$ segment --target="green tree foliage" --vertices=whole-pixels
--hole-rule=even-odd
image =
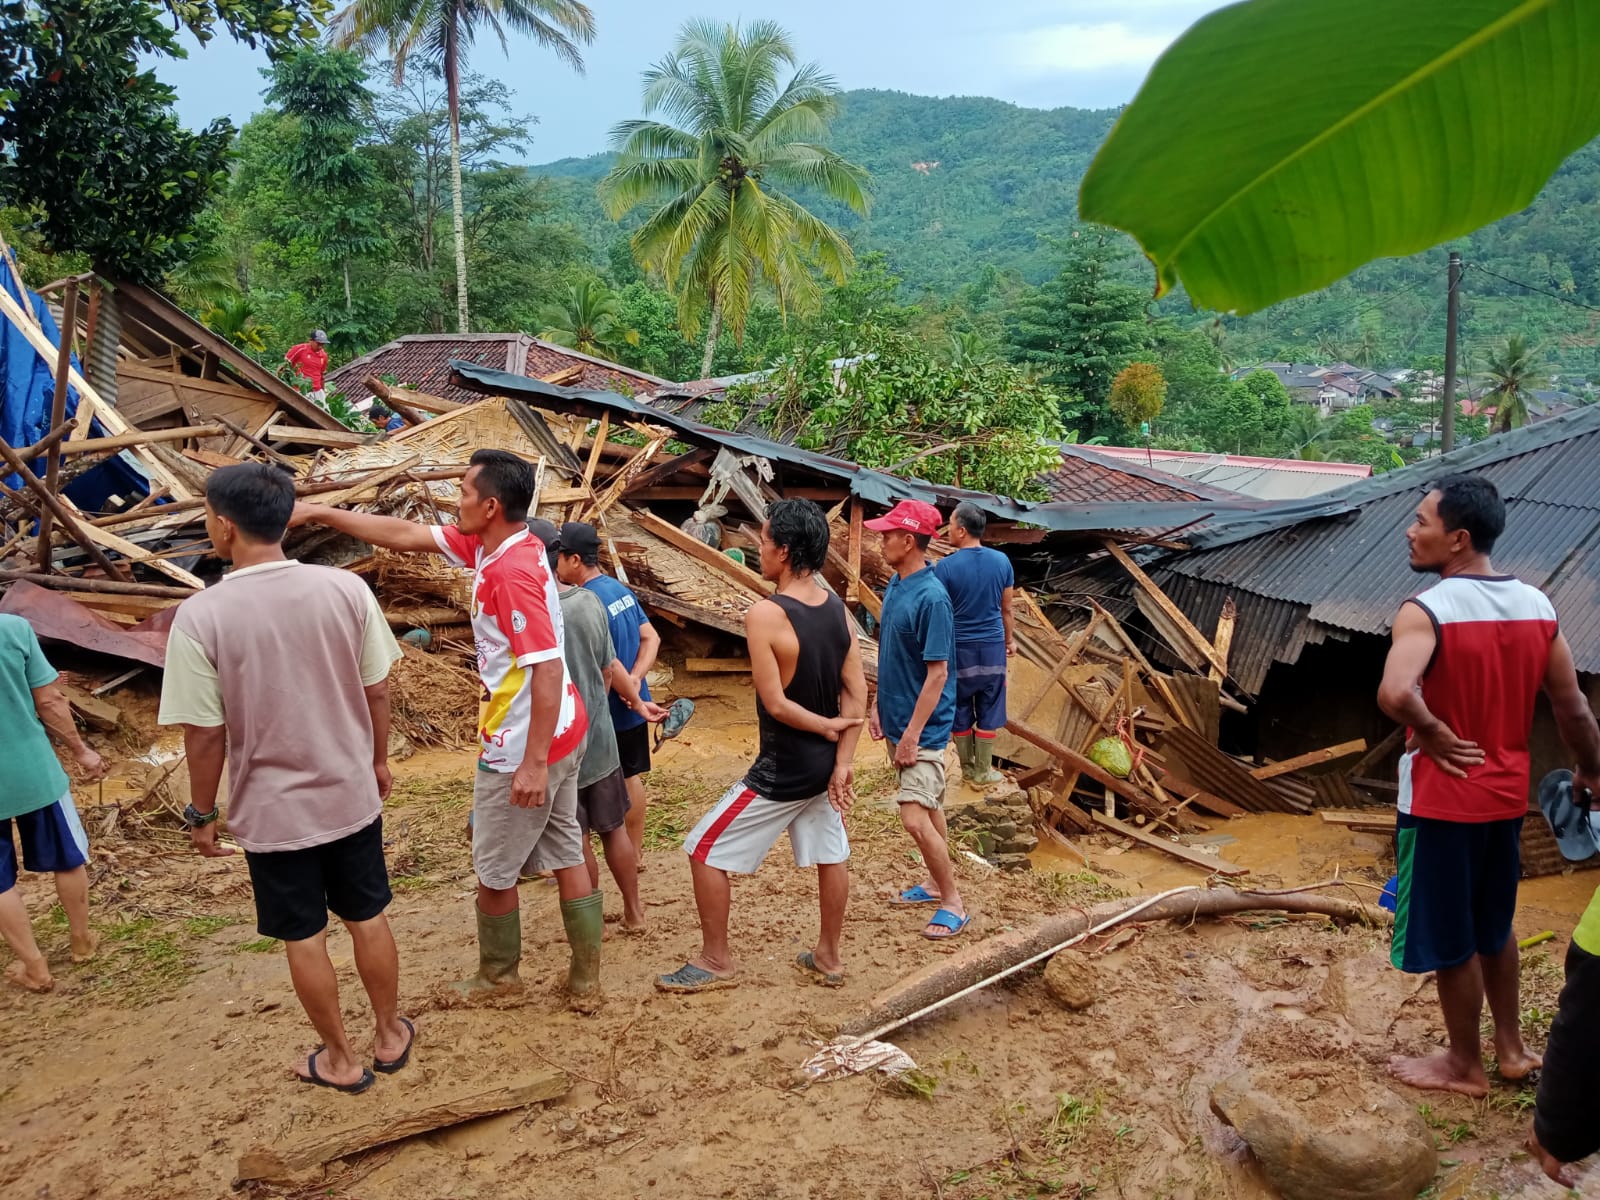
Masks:
[[[1495,426],[1500,433],[1529,423],[1528,402],[1535,378],[1541,372],[1536,353],[1522,334],[1510,336],[1504,347],[1490,354],[1484,369],[1492,385],[1483,400],[1495,408]]]
[[[352,311],[351,260],[376,255],[384,246],[376,169],[370,156],[358,152],[357,142],[370,122],[374,99],[364,86],[367,75],[356,56],[348,52],[315,48],[283,56],[266,74],[272,83],[265,95],[293,122],[287,149],[287,172],[295,203],[293,214],[285,214],[296,228],[296,235],[314,244],[320,257],[340,271],[347,314]]]
[[[620,157],[599,185],[603,204],[614,219],[643,207],[650,210],[630,242],[636,259],[646,269],[660,273],[679,300],[679,326],[693,337],[705,312],[710,314],[701,374],[709,374],[724,322],[740,340],[759,284],[770,287],[782,312],[814,310],[820,297],[813,269],[839,284],[854,259],[846,238],[783,189],[809,188],[860,214],[869,208],[865,171],[822,145],[836,107],[837,85],[815,64],[801,64],[787,33],[770,21],[744,27],[694,20],[683,27],[674,52],[644,75],[644,118],[618,124],[611,137]]]
[[[1057,278],[1024,295],[1006,321],[1012,360],[1036,368],[1042,381],[1082,401],[1063,410],[1063,420],[1076,425],[1084,436],[1113,431],[1115,419],[1107,403],[1116,372],[1152,344],[1145,293],[1115,277],[1113,268],[1120,254],[1110,231],[1090,226],[1077,230],[1065,243],[1066,260]]]
[[[1051,441],[1061,440],[1060,395],[1011,364],[996,361],[958,365],[942,362],[924,343],[900,331],[868,325],[793,351],[779,359],[765,377],[730,390],[729,400],[734,416],[760,399],[762,425],[779,436],[791,436],[803,447],[828,451],[870,467],[903,472],[932,481],[1017,496],[1040,497],[1037,477],[1060,461]]]
[[[1161,413],[1166,398],[1167,384],[1158,367],[1151,363],[1135,361],[1123,368],[1114,378],[1108,401],[1111,411],[1129,430],[1138,430],[1142,424],[1153,422]]]
[[[587,278],[571,286],[563,300],[546,308],[543,315],[544,328],[538,336],[556,344],[573,348],[581,353],[607,357],[616,361],[640,344],[639,330],[624,325],[620,318],[621,305],[617,296],[598,279]]]
[[[468,333],[470,322],[460,123],[461,89],[467,51],[480,31],[493,32],[505,48],[508,30],[530,36],[580,71],[584,68],[578,45],[592,42],[595,28],[592,12],[577,0],[353,0],[337,17],[332,30],[335,41],[346,48],[359,46],[370,52],[382,47],[393,63],[396,85],[403,85],[406,66],[413,54],[421,54],[439,67],[445,84],[450,134],[450,163],[458,326],[459,332]]]

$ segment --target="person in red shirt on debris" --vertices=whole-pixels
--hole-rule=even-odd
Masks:
[[[325,372],[330,358],[325,348],[329,340],[325,331],[318,329],[313,331],[311,340],[291,347],[285,355],[286,360],[294,366],[299,375],[309,381],[312,386],[310,398],[321,405],[326,399]]]

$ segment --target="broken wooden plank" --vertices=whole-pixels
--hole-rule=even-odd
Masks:
[[[642,470],[629,484],[626,493],[629,498],[635,498],[642,492],[690,467],[710,462],[714,453],[708,448],[698,448]],[[705,491],[701,485],[692,489],[692,493],[682,498],[697,499]]]
[[[225,435],[228,431],[221,423],[208,423],[194,426],[183,426],[147,431],[137,431],[110,437],[84,439],[68,442],[62,449],[62,455],[79,455],[93,453],[105,453],[129,449],[155,443]]]
[[[432,414],[442,414],[463,407],[460,403],[400,386],[391,387],[374,375],[362,380],[364,386],[394,411],[398,412],[397,403]]]
[[[62,591],[157,597],[184,600],[193,594],[193,589],[126,581],[121,579],[103,579],[44,574],[21,571],[0,571],[0,583],[23,581]]]
[[[102,732],[110,732],[116,730],[122,722],[123,716],[122,711],[115,704],[99,699],[71,685],[58,684],[73,710],[89,728]]]
[[[319,498],[318,503],[337,507],[361,501],[369,491],[375,493],[380,486],[408,473],[420,463],[421,455],[412,455],[399,463],[377,470],[344,488]]]
[[[1345,772],[1347,776],[1366,776],[1377,766],[1402,748],[1407,732],[1404,726],[1396,726]]]
[[[52,432],[64,423],[72,345],[76,330],[77,282],[69,282],[64,293],[58,355],[54,374],[51,413],[49,424]],[[36,552],[39,569],[49,572],[52,562],[52,514],[48,508],[39,512]],[[45,485],[50,492],[60,494],[61,452],[59,442],[52,442],[47,451]]]
[[[1224,601],[1219,617],[1213,643],[1217,653],[1225,666],[1228,659],[1237,618],[1237,609],[1232,597],[1228,595]],[[1225,673],[1213,665],[1208,676],[1219,684],[1223,681]]]
[[[610,415],[608,411],[602,415],[585,468],[581,486],[585,492],[592,488],[597,467],[609,433]]]
[[[1094,613],[1085,628],[1076,635],[1041,686],[1039,691],[1018,719],[1026,722],[1033,716],[1065,673],[1077,660],[1083,647],[1092,636],[1100,620],[1100,614]],[[1075,696],[1075,690],[1069,687],[1067,691]]]
[[[1103,543],[1109,553],[1135,581],[1142,591],[1171,622],[1196,651],[1219,673],[1225,677],[1227,668],[1226,661],[1187,616],[1139,566],[1115,540],[1107,538]]]
[[[241,465],[244,460],[234,456],[201,448],[185,448],[181,452],[184,457],[201,465],[215,469]]]
[[[131,561],[145,564],[181,584],[199,590],[204,589],[204,583],[195,575],[134,543],[106,529],[86,524],[82,526],[85,534],[96,543],[107,548],[116,550]]]
[[[340,447],[352,447],[370,444],[377,440],[377,435],[360,433],[350,430],[329,430],[317,428],[279,424],[270,429],[271,441],[281,444],[285,443]]]
[[[747,674],[752,670],[750,660],[742,658],[697,658],[691,657],[685,659],[685,670],[691,673],[714,673]]]
[[[1186,799],[1191,805],[1215,816],[1227,818],[1244,815],[1248,810],[1202,789],[1179,776],[1168,772],[1163,775],[1163,781],[1167,790]]]
[[[1359,809],[1355,810],[1320,810],[1319,815],[1324,823],[1334,824],[1361,831],[1380,832],[1393,832],[1397,825],[1397,814],[1394,810],[1380,809]]]
[[[1134,785],[1125,780],[1117,779],[1084,755],[1034,730],[1015,719],[1009,719],[1004,727],[1018,737],[1057,758],[1078,774],[1085,776],[1127,800],[1138,809],[1148,811],[1153,808],[1153,801]]]
[[[758,574],[719,550],[707,545],[646,509],[632,510],[632,519],[646,530],[672,546],[733,579],[761,596],[769,594],[773,587]]]
[[[1127,837],[1141,844],[1164,852],[1191,865],[1199,867],[1210,873],[1228,876],[1240,876],[1248,873],[1248,869],[1216,856],[1207,854],[1192,847],[1157,836],[1096,810],[1090,814],[1095,823],[1121,836]]]
[[[93,531],[80,522],[69,502],[53,493],[28,467],[9,444],[0,438],[0,456],[13,473],[19,476],[29,490],[34,493],[43,510],[49,511],[73,540],[113,579],[131,582],[131,578],[124,568],[113,562],[105,553],[92,535]],[[9,299],[9,295],[0,289],[0,295]]]
[[[1161,736],[1159,747],[1175,761],[1175,771],[1211,793],[1255,812],[1268,811],[1302,813],[1309,811],[1309,806],[1286,798],[1255,778],[1240,764],[1185,725],[1175,725]]]
[[[570,1090],[570,1080],[560,1071],[544,1071],[531,1076],[518,1084],[470,1094],[408,1112],[402,1112],[331,1132],[316,1132],[294,1141],[253,1148],[240,1156],[236,1175],[240,1181],[280,1180],[344,1157],[454,1125],[556,1099]]]
[[[1357,739],[1306,753],[1289,759],[1269,763],[1251,770],[1250,775],[1259,780],[1267,780],[1308,767],[1334,761],[1367,750],[1366,739]]]

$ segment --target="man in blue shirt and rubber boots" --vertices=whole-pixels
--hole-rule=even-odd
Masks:
[[[971,920],[962,902],[948,846],[948,830],[943,807],[945,784],[944,750],[950,741],[956,706],[956,680],[950,665],[955,655],[954,613],[950,597],[927,562],[926,549],[943,522],[936,507],[920,501],[902,501],[883,517],[864,524],[882,535],[883,560],[895,571],[885,591],[879,630],[878,692],[871,710],[869,731],[874,739],[887,736],[899,789],[896,799],[902,823],[921,851],[929,879],[901,893],[898,903],[938,905],[923,934],[934,941],[958,935]]]
[[[1011,619],[1015,577],[1010,560],[1003,553],[981,545],[988,518],[976,505],[964,502],[953,510],[947,536],[957,550],[935,564],[934,572],[949,594],[954,609],[956,701],[953,735],[966,782],[978,787],[1000,782],[1003,777],[992,768],[992,751],[995,735],[1006,723],[1007,658],[1016,652]]]

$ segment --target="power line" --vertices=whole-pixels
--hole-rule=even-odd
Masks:
[[[1473,263],[1468,266],[1494,278],[1533,293],[1540,294],[1564,303],[1592,312],[1600,312],[1600,307],[1581,302],[1563,294],[1523,282],[1503,275],[1479,264]]]

